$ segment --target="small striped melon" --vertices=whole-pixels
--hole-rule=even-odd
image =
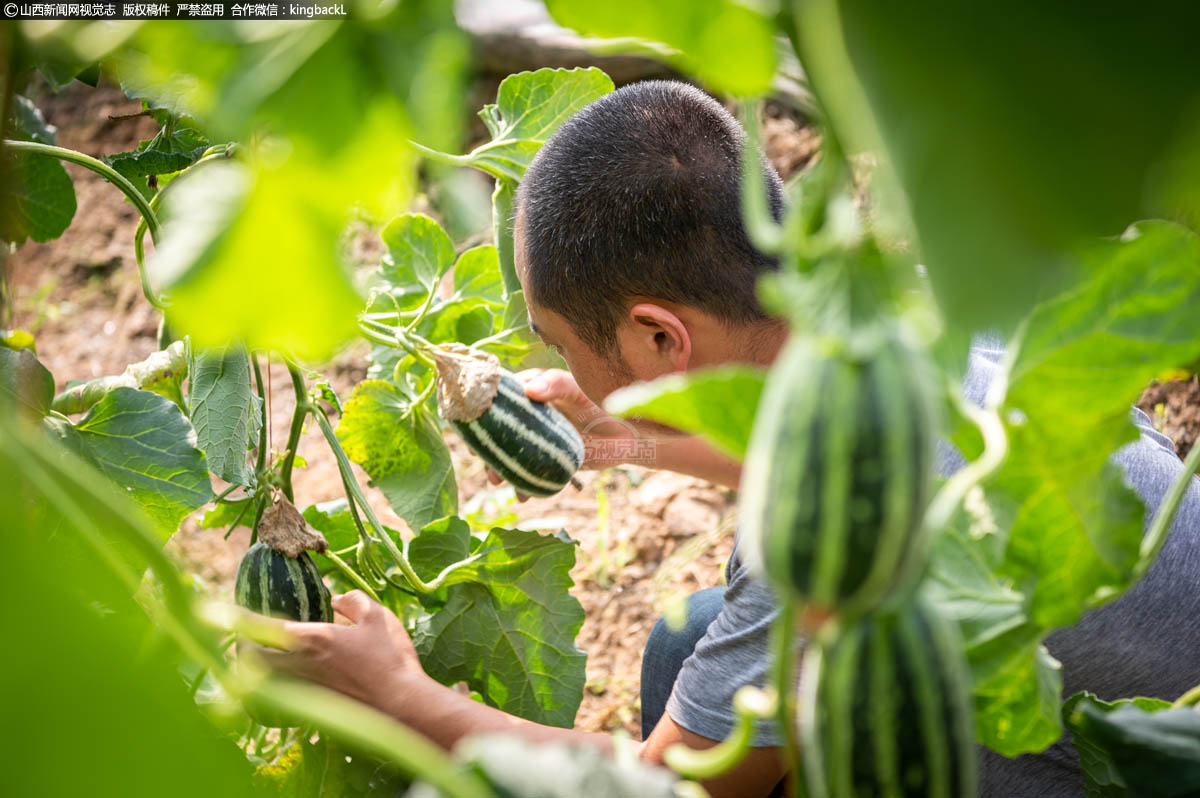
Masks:
[[[798,705],[799,744],[810,798],[972,798],[978,791],[977,752],[973,736],[971,693],[962,648],[953,629],[925,602],[909,601],[893,611],[867,615],[848,627],[827,626],[805,654]]]
[[[317,567],[306,551],[294,559],[276,551],[263,542],[257,542],[249,548],[240,564],[235,581],[235,600],[237,604],[260,614],[300,621],[332,622],[331,596]]]
[[[450,421],[469,447],[521,493],[538,496],[547,496],[558,492],[567,484],[584,460],[584,447],[580,435],[564,415],[550,405],[535,401],[526,396],[523,386],[512,373],[502,369],[498,388],[489,408],[472,421]]]

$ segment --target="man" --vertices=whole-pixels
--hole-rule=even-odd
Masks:
[[[756,278],[775,264],[751,247],[741,223],[739,160],[744,134],[730,115],[714,100],[685,84],[655,81],[625,87],[597,101],[571,119],[543,147],[524,179],[517,197],[516,259],[533,329],[561,354],[570,369],[527,374],[526,392],[534,399],[555,403],[582,429],[602,414],[597,406],[614,388],[674,372],[732,362],[770,365],[786,338],[786,326],[765,316],[753,294]],[[709,747],[727,736],[733,724],[732,695],[742,684],[762,684],[768,666],[767,633],[778,608],[769,591],[746,572],[736,547],[727,569],[727,587],[701,591],[689,601],[689,627],[675,634],[660,622],[649,639],[643,665],[643,759],[659,764],[669,744]],[[608,747],[609,736],[540,726],[470,700],[426,677],[402,624],[389,612],[356,592],[335,599],[335,609],[356,625],[288,624],[298,640],[295,652],[270,656],[278,665],[332,687],[391,714],[447,748],[471,733],[507,731],[535,740],[558,740]],[[784,775],[778,730],[764,721],[756,731],[755,748],[734,771],[705,785],[713,796],[766,796]],[[741,466],[696,440],[645,425],[658,439],[656,465],[737,487]],[[997,795],[1083,794],[1078,770],[1033,767],[989,757],[984,774]],[[1157,503],[1171,472],[1162,443],[1145,437],[1129,460],[1148,457],[1161,467],[1142,494]],[[1190,683],[1125,681],[1105,693],[1107,697],[1140,693],[1174,695],[1199,680]],[[1182,545],[1200,551],[1200,489],[1190,499],[1187,534],[1173,534],[1164,556]],[[968,395],[980,398],[993,362],[977,352],[967,384]],[[763,162],[772,213],[782,213],[782,188],[777,175]],[[1085,629],[1072,642],[1082,659],[1105,656]],[[1111,613],[1133,601],[1143,586],[1106,610]],[[1152,597],[1138,611],[1167,611]],[[1086,661],[1076,674],[1068,657],[1068,678],[1089,673]],[[1193,613],[1200,605],[1189,596],[1182,603]],[[1020,774],[1037,772],[1032,783]]]

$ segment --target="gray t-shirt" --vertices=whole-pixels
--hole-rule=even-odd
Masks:
[[[1051,634],[1046,647],[1063,665],[1064,697],[1086,689],[1107,700],[1142,695],[1173,699],[1200,681],[1200,588],[1200,480],[1194,477],[1158,560],[1141,582],[1121,598],[1088,614],[1076,625]],[[677,724],[709,739],[725,739],[733,727],[732,695],[743,685],[765,683],[769,666],[769,632],[779,606],[770,589],[749,574],[735,547],[726,571],[728,587],[722,609],[680,671],[665,710]],[[982,750],[981,796],[1017,798],[1084,796],[1084,789],[1074,749],[1065,738],[1043,753],[1010,759]],[[1169,439],[1155,431],[1145,414],[1133,408],[1131,418],[1142,434],[1112,457],[1149,508],[1156,508],[1182,466]],[[972,349],[963,395],[980,405],[1003,350],[986,339]],[[965,463],[959,453],[947,444],[938,453],[942,472],[949,474]],[[773,724],[764,721],[758,728],[755,746],[779,746],[782,739]],[[1147,527],[1154,514],[1147,512]]]

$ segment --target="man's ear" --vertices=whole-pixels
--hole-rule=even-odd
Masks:
[[[674,313],[663,306],[651,303],[639,303],[630,308],[628,318],[631,323],[628,331],[632,338],[625,350],[627,355],[634,351],[637,360],[658,366],[655,370],[663,373],[686,370],[692,351],[691,335],[683,321]]]

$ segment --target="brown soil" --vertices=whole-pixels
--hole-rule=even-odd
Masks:
[[[1138,406],[1149,415],[1156,429],[1174,440],[1179,457],[1185,458],[1200,436],[1200,374],[1191,377],[1163,382],[1153,382],[1143,393],[1138,402]]]

